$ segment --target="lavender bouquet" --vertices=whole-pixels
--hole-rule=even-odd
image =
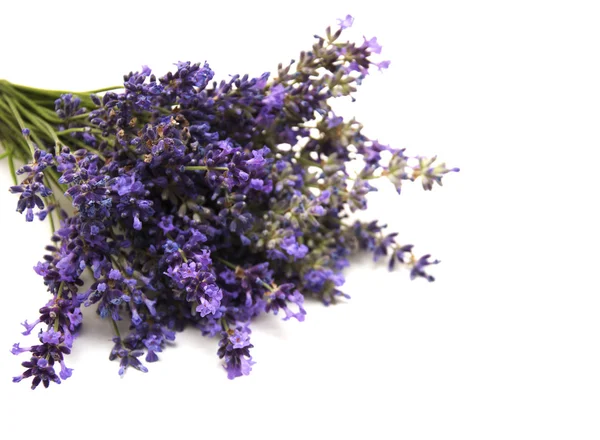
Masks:
[[[401,243],[378,222],[349,221],[353,211],[367,209],[366,195],[375,189],[370,180],[388,178],[400,194],[403,183],[419,179],[427,191],[451,170],[434,158],[415,157],[364,136],[360,122],[341,118],[332,111],[330,99],[352,95],[372,68],[386,69],[390,62],[373,59],[382,49],[375,38],[358,43],[340,41],[341,32],[354,21],[348,15],[333,32],[331,28],[293,63],[279,66],[273,78],[267,72],[258,78],[236,75],[226,81],[212,82],[213,73],[208,64],[176,63],[176,71],[157,78],[149,68],[125,75],[123,85],[80,94],[37,89],[0,81],[0,158],[7,158],[15,183],[9,190],[18,196],[17,209],[28,221],[48,219],[53,233],[46,254],[35,267],[51,295],[33,322],[24,321],[25,335],[38,331],[39,344],[29,347],[13,346],[12,354],[27,353],[30,359],[22,364],[25,370],[12,381],[32,378],[32,388],[68,379],[73,371],[64,364],[82,322],[81,307],[93,305],[114,330],[114,346],[108,358],[119,359],[121,376],[129,366],[146,373],[146,364],[159,360],[158,354],[186,327],[195,327],[205,335],[219,337],[218,354],[230,379],[250,373],[252,364],[249,322],[262,313],[284,314],[284,319],[305,320],[304,299],[310,296],[330,305],[342,296],[343,272],[353,251],[367,250],[387,259],[390,270],[399,265],[408,266],[411,278],[434,279],[425,269],[438,261],[413,255],[411,245]],[[120,333],[117,321],[126,321],[127,334]],[[353,162],[361,164],[358,172],[351,172]],[[27,163],[17,170],[14,162]]]

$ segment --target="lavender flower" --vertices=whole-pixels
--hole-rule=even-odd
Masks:
[[[51,154],[36,147],[33,156],[33,162],[20,168],[17,172],[18,175],[27,174],[21,184],[10,187],[10,192],[20,194],[17,206],[17,211],[21,213],[26,211],[26,221],[33,221],[34,209],[38,208],[42,214],[39,218],[44,219],[48,211],[44,211],[45,205],[41,197],[46,198],[52,194],[52,190],[47,186],[44,180],[44,170],[52,164],[54,158]]]
[[[352,26],[354,19],[351,15],[347,15],[344,19],[338,19],[337,21],[342,30],[346,29]]]
[[[27,369],[19,376],[13,378],[13,382],[19,382],[25,378],[33,377],[31,388],[35,389],[41,382],[46,389],[51,382],[61,383],[60,379],[56,374],[53,368],[46,359],[33,356],[30,361],[23,362],[21,365]]]
[[[14,381],[32,378],[32,388],[68,379],[74,371],[66,365],[83,319],[80,307],[92,307],[115,333],[109,359],[119,361],[118,373],[122,376],[129,367],[144,372],[174,340],[177,331],[194,327],[207,336],[220,338],[217,353],[230,379],[249,374],[254,363],[250,353],[251,320],[266,312],[303,322],[306,316],[304,298],[313,297],[328,305],[348,296],[342,291],[344,270],[353,251],[372,251],[374,259],[385,259],[390,270],[401,264],[410,269],[410,277],[434,281],[428,270],[439,261],[415,256],[412,245],[401,243],[378,222],[349,222],[350,212],[367,209],[369,194],[377,189],[371,180],[388,179],[400,193],[403,185],[420,179],[424,189],[431,190],[447,173],[459,171],[421,156],[412,156],[367,137],[360,122],[333,113],[332,99],[353,95],[372,69],[386,69],[390,63],[373,57],[383,49],[375,37],[358,44],[342,40],[342,33],[355,22],[348,14],[332,33],[331,27],[291,64],[280,65],[274,74],[236,75],[217,83],[208,63],[177,62],[173,71],[157,78],[147,66],[125,75],[122,89],[82,96],[48,90],[41,94],[17,85],[0,86],[0,96],[17,103],[15,114],[6,115],[0,106],[0,137],[19,141],[8,154],[28,161],[13,177],[22,176],[10,190],[18,195],[17,208],[28,220],[49,218],[53,231],[45,256],[34,268],[49,292],[49,299],[32,322],[24,321],[25,333],[37,332],[39,343],[25,348],[16,342],[9,351],[16,355],[27,353],[31,360],[22,363],[24,370]],[[363,167],[357,175],[349,162],[361,159]],[[57,204],[54,194],[64,194],[69,207]]]
[[[221,338],[219,345],[218,356],[226,361],[224,367],[230,380],[240,376],[249,374],[255,362],[253,362],[248,350],[254,346],[250,342],[249,336],[250,330],[245,324],[237,323],[235,328],[226,330],[221,333]]]

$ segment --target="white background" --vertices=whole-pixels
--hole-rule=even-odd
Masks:
[[[50,235],[47,223],[28,224],[14,211],[17,197],[0,190],[0,403],[0,439],[49,434],[58,438],[169,438],[185,434],[200,438],[227,438],[520,439],[600,439],[600,290],[595,272],[598,261],[598,168],[600,132],[600,11],[595,1],[503,1],[325,2],[200,2],[100,2],[63,5],[59,2],[1,2],[0,7],[0,78],[37,87],[82,90],[120,83],[122,74],[147,64],[160,74],[178,60],[209,61],[219,79],[238,72],[257,75],[297,56],[330,23],[350,12],[356,18],[351,37],[378,36],[391,69],[367,78],[353,105],[340,105],[340,111],[364,122],[366,134],[417,154],[437,154],[462,172],[447,177],[445,186],[427,194],[415,186],[398,199],[388,186],[372,197],[368,217],[384,220],[421,254],[430,252],[443,261],[435,269],[436,283],[410,282],[405,272],[389,273],[366,258],[358,259],[347,274],[348,303],[329,308],[310,303],[306,323],[289,323],[270,316],[255,323],[253,336],[255,365],[252,375],[228,382],[215,354],[217,343],[190,331],[179,336],[175,348],[166,350],[146,375],[131,370],[120,380],[116,363],[109,362],[111,326],[89,312],[69,363],[75,375],[61,385],[31,392],[26,383],[11,384],[25,357],[8,353],[13,342],[22,341],[20,322],[33,319],[48,295],[33,270]],[[6,162],[0,165],[0,188],[10,186]]]

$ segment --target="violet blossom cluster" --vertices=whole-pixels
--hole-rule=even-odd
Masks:
[[[217,82],[208,63],[177,62],[175,71],[156,77],[148,67],[125,76],[122,90],[80,97],[64,93],[56,98],[53,118],[43,111],[48,123],[40,124],[20,106],[23,125],[21,144],[31,150],[30,163],[18,170],[25,178],[10,189],[19,196],[17,211],[26,213],[26,220],[49,217],[58,223],[45,256],[34,268],[50,292],[50,299],[33,322],[24,321],[25,335],[36,331],[40,343],[26,348],[15,343],[12,353],[30,356],[16,382],[32,377],[32,388],[69,378],[73,371],[64,364],[82,323],[81,307],[95,306],[99,316],[111,324],[115,333],[109,359],[119,361],[119,375],[130,367],[145,372],[184,327],[195,327],[208,336],[219,338],[218,354],[230,379],[250,373],[253,365],[250,323],[255,317],[265,312],[300,321],[305,320],[304,298],[311,297],[328,304],[347,296],[341,291],[350,254],[360,250],[371,251],[376,259],[385,258],[391,269],[402,264],[409,269],[411,278],[434,279],[426,270],[438,262],[429,256],[415,257],[411,245],[402,244],[378,222],[349,221],[354,211],[367,209],[367,195],[376,189],[369,182],[376,178],[389,179],[400,194],[403,184],[419,179],[428,191],[450,170],[433,158],[411,157],[364,135],[361,124],[333,113],[331,99],[352,95],[371,70],[388,68],[389,62],[375,60],[382,48],[374,37],[359,43],[340,41],[341,31],[353,24],[349,15],[292,63],[255,78],[244,75]],[[6,96],[43,102],[38,95],[4,85]],[[54,194],[64,194],[72,207],[60,207]],[[353,160],[363,163],[359,173],[350,172]],[[15,155],[19,144],[13,137]],[[122,335],[118,326],[129,330]]]

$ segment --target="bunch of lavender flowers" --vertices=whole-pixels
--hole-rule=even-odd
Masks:
[[[382,50],[375,37],[359,43],[339,40],[343,30],[353,23],[349,15],[301,54],[297,62],[279,66],[274,76],[266,73],[257,78],[236,75],[218,83],[208,63],[177,62],[176,71],[157,78],[148,67],[125,75],[122,88],[111,87],[86,94],[41,90],[0,81],[0,141],[15,181],[10,191],[18,195],[17,211],[24,212],[27,221],[48,219],[52,229],[51,242],[43,259],[34,268],[51,295],[33,322],[24,321],[25,335],[36,331],[40,343],[29,347],[13,346],[13,354],[27,353],[30,359],[22,364],[25,369],[14,381],[32,378],[32,388],[68,379],[73,371],[64,364],[82,323],[81,307],[93,306],[114,330],[114,346],[108,358],[119,361],[119,375],[131,367],[144,372],[184,327],[195,327],[205,335],[219,338],[218,353],[230,379],[250,373],[252,368],[251,319],[266,312],[301,321],[305,320],[304,297],[316,298],[329,305],[343,296],[344,270],[352,253],[363,249],[387,260],[390,270],[401,264],[409,268],[411,278],[434,279],[426,270],[438,261],[427,255],[416,257],[411,246],[400,242],[380,222],[349,221],[354,211],[367,209],[367,194],[375,190],[370,181],[377,178],[388,179],[400,193],[403,184],[420,179],[424,189],[431,190],[451,170],[434,158],[414,157],[363,135],[361,123],[334,114],[330,100],[353,94],[372,69],[387,69],[389,62],[375,59]],[[71,207],[61,206],[54,194],[64,194]],[[121,334],[116,322],[125,320],[129,333]],[[359,173],[351,172],[353,162],[363,164]],[[15,160],[27,164],[16,170]]]

